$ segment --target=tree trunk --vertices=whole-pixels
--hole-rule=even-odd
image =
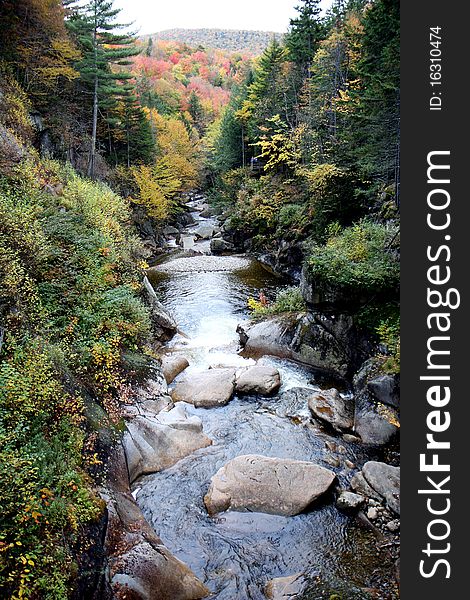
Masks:
[[[98,46],[97,31],[98,25],[97,21],[96,6],[95,8],[95,23],[93,36],[94,52],[94,67],[95,71],[94,82],[93,105],[92,130],[92,134],[90,148],[90,152],[88,168],[88,177],[94,180],[95,172],[95,160],[96,150],[97,130],[98,108],[98,89],[99,85],[98,68]]]

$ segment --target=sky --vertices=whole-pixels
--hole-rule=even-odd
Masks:
[[[299,4],[298,0],[115,0],[114,7],[123,9],[118,20],[122,22],[135,21],[135,27],[141,35],[174,28],[194,28],[245,29],[281,32],[286,32],[290,19],[296,15],[295,7]],[[327,7],[331,4],[331,0],[322,0],[322,6]]]

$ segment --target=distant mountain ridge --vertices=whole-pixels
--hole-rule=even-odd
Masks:
[[[192,47],[202,46],[205,48],[214,48],[234,52],[244,52],[256,55],[261,54],[274,37],[282,40],[283,34],[278,32],[222,29],[181,29],[177,28],[162,31],[147,35],[141,37],[144,41],[149,39],[180,42]]]

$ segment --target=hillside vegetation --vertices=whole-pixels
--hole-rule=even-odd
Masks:
[[[195,48],[212,48],[219,49],[231,52],[237,52],[248,53],[254,56],[258,55],[265,50],[273,38],[281,38],[283,34],[273,32],[245,30],[209,29],[180,29],[176,28],[155,33],[141,37],[144,41],[150,38],[154,40],[174,41],[186,44]]]

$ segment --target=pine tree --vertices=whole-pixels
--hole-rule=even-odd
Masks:
[[[77,65],[82,80],[92,93],[92,129],[88,167],[88,176],[94,179],[98,125],[98,117],[100,112],[105,113],[114,107],[119,98],[126,95],[126,91],[122,83],[130,79],[131,75],[123,68],[130,64],[128,59],[140,52],[134,45],[134,39],[132,35],[123,31],[129,26],[115,22],[121,10],[113,8],[113,0],[90,0],[84,5],[80,5],[74,9],[68,22],[70,29],[75,36],[82,52],[82,59]]]
[[[193,91],[192,91],[189,98],[189,112],[193,120],[194,125],[200,136],[203,136],[206,128],[204,110],[200,99],[198,95]]]
[[[307,72],[309,67],[316,52],[320,41],[324,34],[324,27],[320,18],[321,11],[320,4],[320,0],[301,0],[301,4],[296,9],[299,14],[295,19],[291,19],[290,24],[290,30],[286,37],[286,45],[289,51],[290,58],[303,72]]]
[[[384,184],[394,183],[397,203],[399,199],[399,193],[400,93],[400,13],[399,0],[376,0],[366,12],[363,20],[364,32],[362,39],[362,52],[358,67],[358,73],[360,80],[358,99],[359,104],[352,142],[357,151],[358,159],[362,167],[370,176]]]

